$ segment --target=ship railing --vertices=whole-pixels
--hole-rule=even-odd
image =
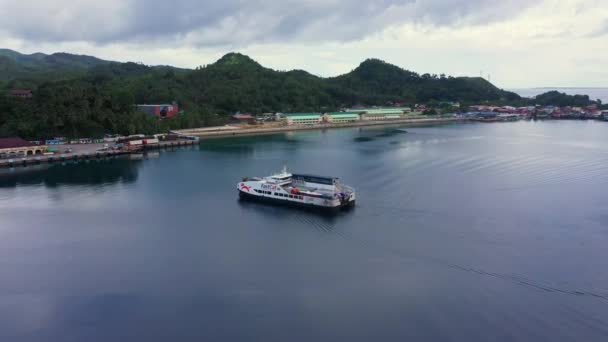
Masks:
[[[291,181],[292,184],[298,186],[305,186],[306,184],[306,182],[302,180],[294,178],[292,178]]]

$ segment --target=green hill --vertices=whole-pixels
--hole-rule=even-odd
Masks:
[[[301,70],[279,71],[266,68],[247,56],[231,52],[212,64],[191,70],[168,67],[151,67],[139,64],[110,62],[87,56],[72,55],[63,53],[48,55],[41,54],[25,55],[9,50],[0,50],[0,70],[10,71],[8,76],[3,72],[6,83],[0,85],[0,91],[8,92],[13,87],[34,89],[34,99],[26,100],[4,97],[0,97],[0,134],[15,134],[30,138],[63,135],[75,136],[98,135],[106,132],[127,133],[160,131],[166,129],[225,123],[229,114],[239,111],[248,112],[331,111],[356,105],[384,105],[398,102],[410,105],[435,101],[458,101],[471,102],[520,100],[516,94],[499,89],[481,78],[452,77],[441,75],[418,74],[376,59],[369,59],[347,74],[330,78],[322,78]],[[133,110],[136,103],[153,103],[177,101],[186,114],[175,120],[157,121]]]
[[[377,59],[368,59],[351,72],[328,80],[345,97],[341,98],[341,102],[361,102],[365,104],[382,104],[390,102],[421,103],[432,101],[504,101],[520,99],[519,95],[501,90],[482,78],[456,77],[442,75],[418,74]]]
[[[8,81],[18,79],[27,79],[54,80],[61,78],[60,74],[68,71],[68,76],[79,76],[82,74],[77,71],[83,71],[94,66],[111,63],[111,62],[84,55],[77,55],[65,53],[56,53],[49,55],[41,53],[28,54],[24,54],[8,49],[0,49],[0,81]]]

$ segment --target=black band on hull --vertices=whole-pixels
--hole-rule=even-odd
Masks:
[[[267,197],[253,195],[243,191],[239,191],[239,198],[242,200],[247,200],[283,206],[297,207],[312,210],[317,210],[325,212],[335,212],[346,208],[350,208],[354,206],[355,202],[356,201],[352,201],[344,205],[335,207],[328,207],[311,204],[289,201]]]

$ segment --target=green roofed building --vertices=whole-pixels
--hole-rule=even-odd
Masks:
[[[342,123],[355,122],[360,120],[360,116],[359,113],[355,112],[333,112],[331,113],[327,113],[325,116],[327,121],[333,123]]]
[[[322,123],[322,113],[283,113],[282,116],[288,125],[314,125]]]
[[[398,119],[405,118],[407,113],[411,113],[411,109],[407,107],[389,107],[385,108],[364,108],[353,110],[349,110],[349,112],[355,112],[360,114],[360,120],[385,120]]]

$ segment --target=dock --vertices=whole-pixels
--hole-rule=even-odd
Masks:
[[[0,168],[24,166],[49,163],[109,158],[122,155],[135,154],[145,151],[186,146],[198,145],[200,141],[194,140],[180,139],[171,141],[163,141],[153,145],[145,145],[142,149],[134,150],[100,150],[104,144],[68,144],[56,145],[61,149],[72,149],[72,153],[59,153],[52,155],[40,155],[7,159],[0,159]]]

